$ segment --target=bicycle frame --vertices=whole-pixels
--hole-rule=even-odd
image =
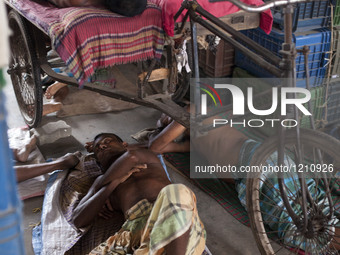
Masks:
[[[295,60],[297,52],[294,44],[292,41],[292,15],[294,10],[292,4],[300,2],[309,2],[298,0],[285,0],[271,1],[257,7],[249,6],[237,0],[228,0],[243,10],[250,12],[260,12],[272,7],[286,5],[284,9],[284,42],[282,46],[282,59],[274,55],[268,50],[252,41],[252,40],[224,23],[201,7],[196,0],[184,0],[179,10],[174,17],[176,21],[181,13],[185,10],[187,10],[183,23],[189,17],[190,21],[193,55],[195,86],[194,98],[195,102],[196,117],[201,118],[200,92],[198,59],[197,36],[196,22],[239,50],[257,64],[279,78],[285,78],[285,87],[296,87],[296,75]],[[307,205],[308,201],[314,208],[314,202],[312,197],[307,189],[307,185],[303,173],[298,173],[299,180],[301,187],[302,201],[303,207],[302,209],[303,215],[302,219],[294,212],[286,194],[283,173],[279,173],[279,189],[286,209],[294,224],[305,234],[313,234],[308,231],[314,231],[307,227],[311,224],[308,218]],[[282,165],[284,161],[285,141],[285,127],[280,126],[278,131],[279,135],[278,154],[278,164]],[[295,162],[298,166],[302,161],[302,156],[300,136],[300,126],[298,121],[296,130],[297,142],[297,149]],[[286,114],[299,120],[299,115],[297,107],[291,107]],[[333,217],[332,198],[328,192],[328,198],[331,209],[328,218]],[[328,189],[328,182],[325,176],[321,176],[326,186]],[[222,107],[218,112],[225,111],[228,107]],[[179,28],[178,34],[182,32],[184,25]],[[245,43],[252,51],[247,48],[238,41]],[[306,72],[308,72],[308,63],[306,66]],[[322,161],[320,152],[319,154],[320,161]],[[308,81],[309,73],[306,77]],[[217,114],[216,110],[213,114]]]

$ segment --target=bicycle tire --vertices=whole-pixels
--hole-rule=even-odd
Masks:
[[[264,217],[268,217],[261,209],[260,201],[264,198],[267,199],[261,192],[262,189],[265,182],[261,177],[261,173],[257,173],[252,176],[252,178],[248,178],[246,184],[247,189],[246,193],[247,209],[249,216],[251,228],[255,239],[261,254],[280,254],[281,250],[275,251],[273,247],[273,243],[278,243],[284,247],[286,245],[279,241],[273,241],[269,236],[276,231],[269,231]],[[301,129],[301,144],[306,153],[313,148],[318,148],[328,160],[327,162],[340,162],[340,142],[334,138],[323,133],[313,130]],[[258,149],[257,149],[250,164],[252,166],[259,166],[265,162],[272,153],[276,151],[278,146],[278,136],[267,139]],[[287,147],[296,143],[296,132],[292,130],[287,131],[285,139]],[[325,252],[320,252],[320,249],[314,253],[315,245],[311,242],[313,247],[307,247],[308,242],[306,240],[306,245],[303,247],[311,249],[308,254],[333,254],[327,249],[333,250],[329,247],[323,247]],[[289,252],[298,254],[300,248],[289,246],[291,247],[285,247],[285,253],[289,248]],[[332,179],[336,181],[332,185],[339,185],[339,179]],[[308,239],[300,234],[300,238]],[[299,201],[297,196],[295,203]],[[273,202],[273,206],[277,206],[277,204]],[[338,240],[339,236],[337,234],[336,239]],[[298,235],[293,237],[297,239]],[[334,204],[338,204],[338,200]],[[337,205],[337,210],[340,207]],[[277,221],[282,219],[278,218]],[[321,238],[317,238],[318,241]]]
[[[8,15],[9,26],[12,31],[10,38],[10,45],[11,55],[9,72],[16,97],[20,110],[26,124],[31,128],[38,126],[42,117],[43,101],[42,97],[41,74],[40,67],[39,67],[33,40],[30,34],[31,30],[28,29],[27,23],[24,19],[18,12],[11,10]]]

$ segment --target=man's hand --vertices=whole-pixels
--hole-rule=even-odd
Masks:
[[[128,150],[121,156],[110,166],[104,174],[103,179],[99,187],[103,187],[111,182],[115,182],[118,186],[121,182],[126,180],[132,173],[138,171],[133,169],[138,165],[142,165],[143,167],[137,169],[139,171],[145,167],[144,164],[160,163],[159,159],[154,154],[154,153],[146,149],[141,149],[137,150]]]
[[[131,169],[135,168],[142,169],[146,169],[147,168],[147,164],[138,164],[136,165]]]
[[[82,155],[82,153],[78,151],[74,153],[69,153],[62,157],[56,160],[60,162],[60,169],[63,170],[70,169],[76,166],[79,162]]]
[[[127,175],[123,176],[120,180],[120,183],[122,183],[126,181],[132,174],[139,172],[142,170],[147,168],[147,164],[137,164],[137,165],[132,168],[132,169],[128,171]]]
[[[90,153],[94,152],[93,151],[93,141],[89,142],[86,142],[85,147],[86,150]]]
[[[114,211],[110,202],[109,199],[107,199],[104,206],[103,207],[99,213],[99,216],[105,219],[109,219],[113,217],[114,213]]]

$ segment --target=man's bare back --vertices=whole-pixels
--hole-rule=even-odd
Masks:
[[[211,130],[206,134],[199,136],[190,136],[190,141],[187,141],[187,144],[177,144],[172,141],[187,131],[185,127],[173,120],[170,124],[163,129],[161,133],[151,139],[149,146],[150,149],[158,153],[171,152],[180,152],[193,150],[199,153],[203,157],[212,165],[218,164],[221,165],[237,165],[241,148],[244,143],[248,138],[239,131],[232,127],[225,125]],[[206,119],[203,123],[210,124],[212,119],[216,117]],[[223,178],[232,178],[232,176],[227,176],[223,173]]]
[[[192,142],[194,149],[206,158],[210,164],[231,165],[237,165],[240,150],[247,137],[237,130],[229,126],[224,126],[209,131],[209,133],[205,135],[195,137],[191,137]]]

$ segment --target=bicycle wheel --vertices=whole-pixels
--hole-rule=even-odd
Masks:
[[[35,49],[25,21],[16,11],[11,10],[8,16],[9,26],[12,31],[10,38],[10,42],[11,58],[8,72],[10,75],[12,83],[20,110],[26,124],[30,127],[36,127],[40,122],[42,115],[42,106],[43,108],[42,98],[41,75],[38,63]]]
[[[253,233],[261,254],[338,254],[336,250],[340,250],[340,228],[335,227],[339,225],[340,199],[340,183],[337,175],[340,164],[340,142],[332,137],[317,131],[301,129],[302,162],[304,166],[304,172],[308,168],[309,172],[305,178],[308,190],[311,195],[312,203],[302,203],[301,185],[297,177],[297,173],[291,172],[284,173],[284,186],[289,203],[300,220],[304,219],[302,209],[305,204],[307,209],[308,227],[307,232],[294,224],[284,204],[279,188],[277,174],[261,173],[256,173],[246,180],[247,193],[247,208]],[[277,165],[277,158],[278,137],[271,137],[258,148],[252,159],[251,166]],[[288,167],[295,166],[296,145],[296,134],[293,129],[286,132],[285,145],[284,165]],[[321,173],[315,171],[316,167],[325,163],[326,180],[319,178]],[[328,194],[332,197],[333,206],[329,203]],[[275,247],[274,242],[280,245]],[[334,214],[330,213],[333,208]]]

